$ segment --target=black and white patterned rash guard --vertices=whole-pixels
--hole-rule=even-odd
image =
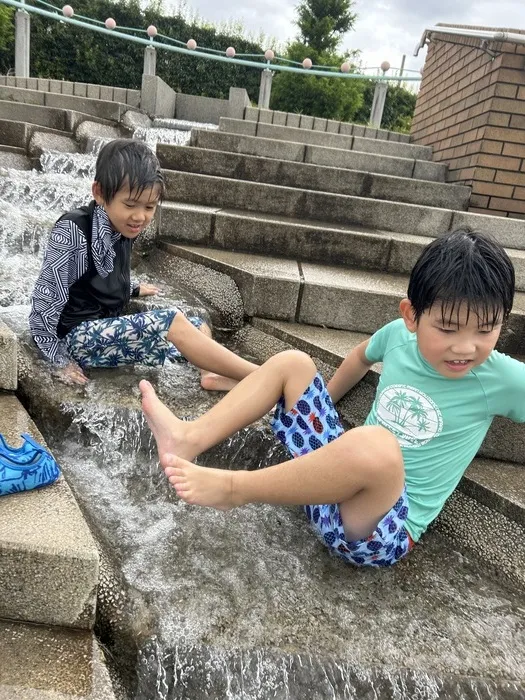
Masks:
[[[29,325],[33,339],[45,357],[53,363],[62,366],[72,361],[67,352],[64,341],[57,336],[57,327],[61,314],[69,299],[69,288],[87,272],[89,265],[86,237],[80,228],[73,222],[67,219],[67,215],[54,225],[49,238],[40,273],[35,285],[31,299],[31,309],[29,317]],[[113,230],[105,210],[99,205],[94,207],[92,223],[92,257],[97,273],[102,277],[107,277],[113,270],[115,254],[114,246],[122,234]],[[131,292],[138,284],[131,280]]]

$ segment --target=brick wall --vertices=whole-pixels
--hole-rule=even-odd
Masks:
[[[487,47],[498,55],[494,58],[480,49],[480,39],[435,34],[429,46],[411,132],[411,142],[433,146],[435,160],[449,163],[449,181],[470,185],[472,190],[469,211],[519,218],[525,218],[525,44],[490,42]],[[525,34],[525,31],[510,29],[493,30]],[[478,29],[493,29],[484,27],[467,27]]]

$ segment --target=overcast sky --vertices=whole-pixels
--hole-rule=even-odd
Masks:
[[[406,68],[419,69],[424,63],[425,51],[420,51],[418,58],[413,58],[413,51],[425,29],[439,22],[465,24],[492,27],[525,28],[525,4],[518,0],[417,0],[356,0],[353,9],[358,15],[354,30],[346,35],[342,47],[349,49],[361,49],[363,66],[377,66],[384,60],[389,60],[392,66],[399,66],[403,54],[407,55]],[[298,30],[293,21],[296,15],[295,8],[299,0],[245,0],[241,2],[230,0],[186,0],[187,8],[196,10],[203,19],[216,23],[231,20],[240,20],[247,31],[257,33],[262,32],[284,43],[296,37]]]

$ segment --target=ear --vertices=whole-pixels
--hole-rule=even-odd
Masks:
[[[408,298],[404,298],[400,303],[400,312],[403,319],[407,328],[411,332],[415,332],[417,329],[417,322],[415,318],[414,310]]]
[[[101,187],[99,182],[95,181],[92,185],[92,195],[98,205],[102,206],[104,203],[104,199],[102,193]]]

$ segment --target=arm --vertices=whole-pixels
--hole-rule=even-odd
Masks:
[[[87,266],[86,241],[80,229],[70,221],[57,221],[50,235],[41,270],[31,297],[31,311],[29,317],[30,330],[34,341],[46,359],[57,367],[65,367],[71,365],[72,361],[66,350],[65,343],[57,337],[57,327],[60,316],[69,298],[69,288],[84,272]]]
[[[368,340],[361,343],[357,346],[349,353],[327,385],[327,389],[334,403],[336,403],[354,386],[362,379],[373,364],[366,357],[365,352],[369,342]]]

